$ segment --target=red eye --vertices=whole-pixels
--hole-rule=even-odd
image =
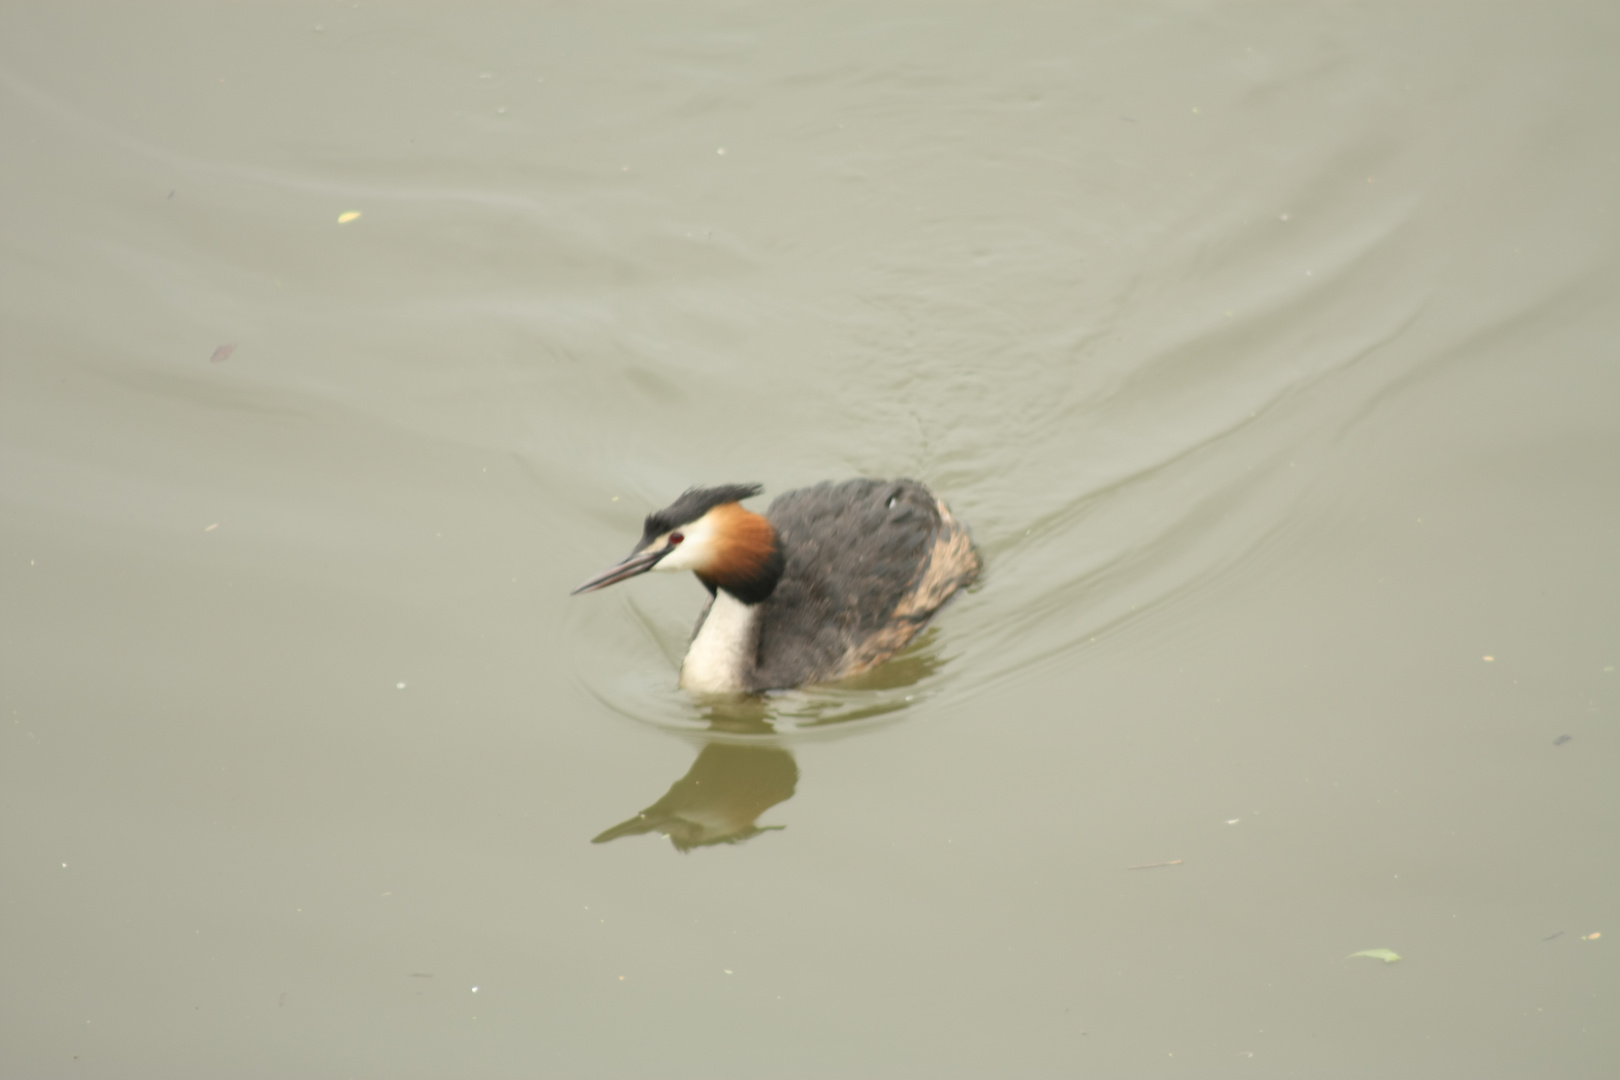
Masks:
[[[684,541],[684,534],[678,531],[670,534],[669,539],[670,544],[677,545]]]

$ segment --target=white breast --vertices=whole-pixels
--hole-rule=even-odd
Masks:
[[[680,684],[685,689],[707,692],[741,692],[748,689],[748,680],[754,668],[758,642],[757,609],[741,602],[722,589],[717,591],[708,613],[683,662]]]

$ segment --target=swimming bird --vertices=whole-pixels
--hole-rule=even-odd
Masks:
[[[579,586],[573,594],[595,591],[650,571],[693,571],[712,596],[700,616],[681,670],[680,685],[690,690],[719,693],[752,693],[844,678],[867,671],[903,648],[954,593],[975,581],[982,562],[967,533],[943,502],[917,481],[857,479],[794,490],[777,497],[762,516],[740,505],[763,490],[757,483],[690,488],[669,506],[646,516],[642,537],[627,558]]]

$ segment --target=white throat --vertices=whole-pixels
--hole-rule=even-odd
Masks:
[[[682,688],[704,692],[742,692],[747,690],[756,661],[758,641],[758,609],[738,600],[723,589],[718,589],[682,665],[680,684]]]

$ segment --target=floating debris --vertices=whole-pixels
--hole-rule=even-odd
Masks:
[[[1184,859],[1176,859],[1174,860],[1133,865],[1127,867],[1126,870],[1139,870],[1183,865]]]
[[[1571,741],[1572,736],[1567,734],[1562,734],[1553,741],[1553,745],[1559,746]]]
[[[228,359],[234,351],[235,343],[229,343],[218,346],[212,353],[210,363],[221,363]]]
[[[338,224],[346,224],[358,219],[363,215],[360,211],[346,211],[340,214],[337,219]]]
[[[1391,950],[1381,948],[1360,951],[1350,954],[1346,958],[1355,958],[1362,957],[1380,960],[1387,964],[1402,960],[1401,956]]]

